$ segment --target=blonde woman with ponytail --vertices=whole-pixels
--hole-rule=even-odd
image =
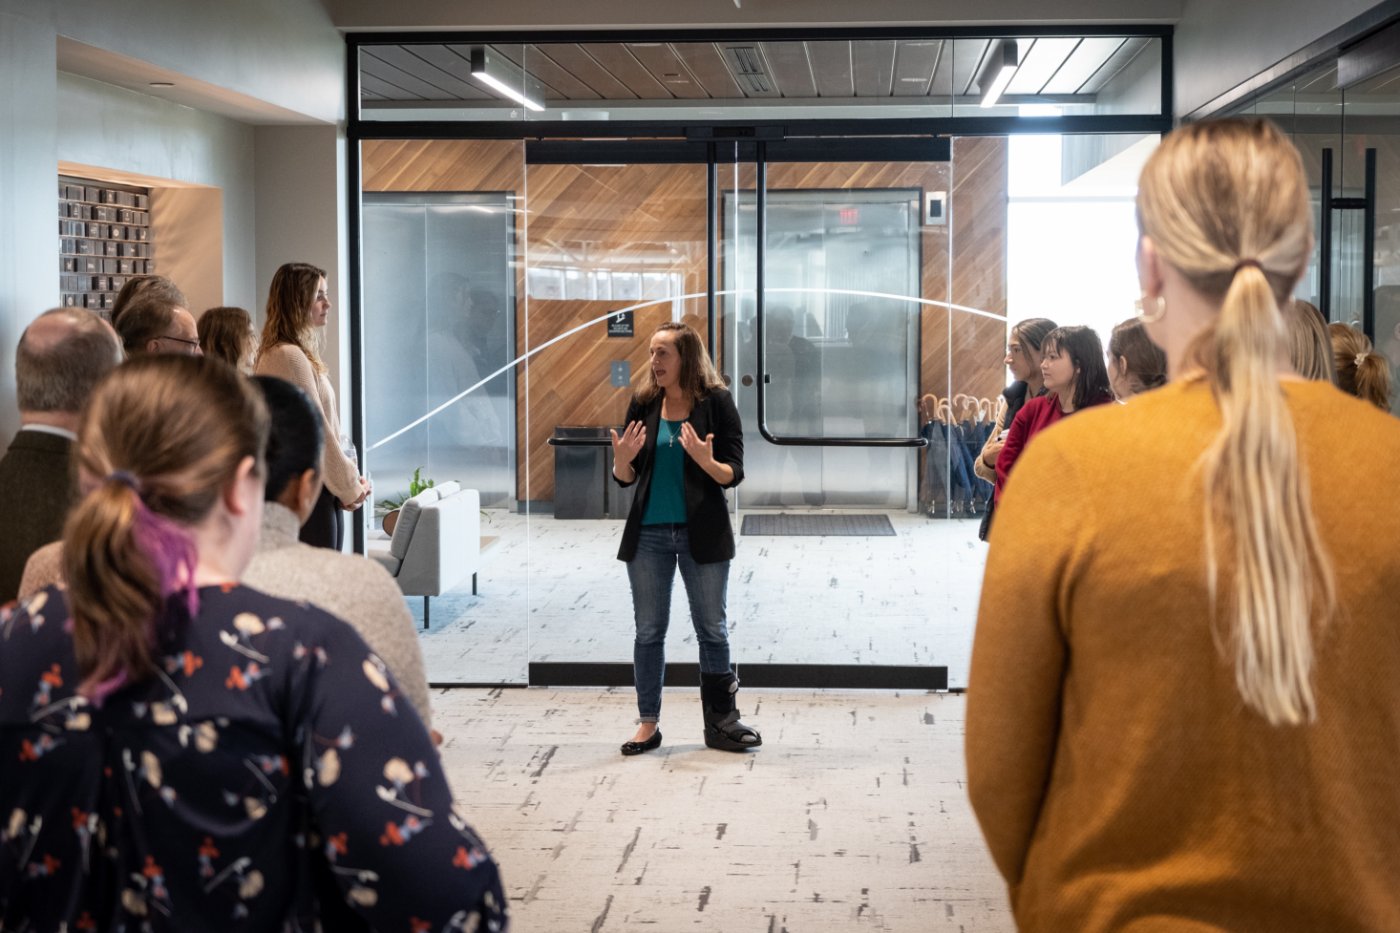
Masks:
[[[65,588],[52,585],[0,614],[0,930],[202,930],[408,929],[413,916],[428,928],[504,929],[506,921],[497,870],[485,848],[458,816],[427,731],[381,661],[345,623],[308,604],[276,599],[237,584],[256,546],[262,507],[268,412],[252,385],[220,360],[147,354],[116,369],[94,391],[79,424],[73,457],[83,495],[70,514],[63,536]]]
[[[1290,365],[1283,314],[1312,252],[1308,185],[1298,154],[1272,124],[1252,119],[1189,124],[1166,137],[1144,168],[1137,197],[1142,321],[1167,358],[1169,383],[1126,406],[1103,406],[1042,432],[1023,457],[997,511],[982,594],[969,683],[966,748],[971,800],[1022,930],[1400,930],[1400,796],[1393,787],[1400,760],[1400,644],[1395,601],[1400,590],[1400,506],[1382,497],[1361,510],[1343,493],[1361,462],[1381,489],[1400,484],[1400,424],[1326,382],[1302,380]]]

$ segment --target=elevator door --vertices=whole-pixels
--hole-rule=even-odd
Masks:
[[[920,295],[920,191],[914,189],[778,190],[767,191],[764,326],[765,424],[776,437],[890,438],[916,435],[915,404],[919,383],[919,306],[909,299]],[[759,436],[756,380],[760,378],[756,336],[756,305],[739,263],[725,263],[727,345],[737,349],[737,401],[753,442],[746,449],[746,481],[739,491],[741,508],[798,507],[902,509],[916,505],[916,455],[907,448],[774,445]],[[757,251],[756,197],[744,190],[724,212],[726,242],[737,240],[736,255],[753,256]]]

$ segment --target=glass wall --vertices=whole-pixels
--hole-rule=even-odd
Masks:
[[[785,670],[790,683],[831,683],[832,671],[882,670],[870,683],[930,685],[927,672],[946,669],[948,685],[964,684],[984,551],[975,534],[993,489],[973,472],[1006,384],[1007,322],[1035,315],[1107,329],[1130,314],[1135,293],[1131,207],[1137,172],[1164,110],[1160,35],[1105,35],[539,43],[436,35],[352,44],[361,93],[351,130],[361,154],[366,461],[381,501],[370,547],[395,546],[380,522],[417,479],[479,491],[475,587],[463,580],[418,612],[430,679],[438,683],[563,683],[582,664],[584,682],[628,683],[634,625],[626,568],[615,556],[633,493],[612,483],[610,438],[649,368],[648,342],[661,322],[684,321],[699,331],[742,413],[746,480],[728,494],[737,545],[727,596],[734,659],[752,670]],[[977,117],[1075,136],[948,135],[930,127],[944,118],[963,130]],[[671,660],[695,663],[695,640],[680,590],[672,597]],[[389,138],[408,121],[430,121],[444,137],[465,122],[472,139]],[[1085,134],[1099,124],[1139,135]]]
[[[1014,115],[1026,105],[1054,105],[1075,116],[1149,115],[1162,113],[1162,39],[1152,35],[1085,36],[946,38],[931,37],[760,41],[748,39],[696,42],[647,41],[559,43],[448,41],[429,36],[409,42],[368,44],[358,50],[362,118],[381,122],[435,120],[479,122],[602,121],[660,121],[690,124],[716,120],[907,119]]]
[[[1329,318],[1365,330],[1390,362],[1394,376],[1400,376],[1400,223],[1394,219],[1400,214],[1400,68],[1387,70],[1343,88],[1339,83],[1337,62],[1328,62],[1250,103],[1240,111],[1273,119],[1290,136],[1302,155],[1305,170],[1313,182],[1315,222],[1319,242],[1297,294],[1326,311]],[[1367,281],[1371,286],[1372,316],[1367,320]],[[1324,202],[1331,208],[1324,219]],[[1400,410],[1393,396],[1392,411]]]

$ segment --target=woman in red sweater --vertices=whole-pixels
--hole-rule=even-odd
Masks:
[[[1087,326],[1065,326],[1052,331],[1043,339],[1041,368],[1046,394],[1027,401],[1015,417],[996,463],[995,500],[999,500],[1011,470],[1019,456],[1034,435],[1075,411],[1114,401],[1105,364],[1102,344],[1096,332]]]

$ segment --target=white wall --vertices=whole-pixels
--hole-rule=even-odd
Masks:
[[[56,59],[52,33],[0,10],[0,129],[0,246],[0,444],[6,445],[18,426],[14,382],[14,353],[21,331],[38,313],[57,304],[59,297],[57,237],[57,169],[56,136],[52,116],[57,98],[54,82]],[[49,232],[49,236],[36,236],[36,232]]]
[[[196,313],[208,304],[230,304],[250,307],[256,293],[253,247],[255,226],[254,197],[254,127],[76,76],[59,74],[56,120],[58,160],[220,189],[223,215],[222,282],[175,280],[186,291]],[[157,267],[163,274],[172,272],[161,265],[157,254]],[[56,242],[52,267],[57,264]]]
[[[302,127],[264,126],[256,129],[256,205],[259,233],[256,245],[256,278],[258,299],[249,306],[261,327],[268,289],[276,269],[285,262],[308,262],[327,270],[327,283],[333,307],[325,335],[324,360],[332,372],[340,374],[338,393],[342,423],[349,434],[349,377],[341,363],[348,359],[345,234],[346,200],[344,162],[346,149],[343,133],[335,127]]]
[[[344,118],[344,44],[321,4],[313,0],[31,0],[0,0],[0,14],[9,13],[58,35],[183,74],[306,115],[308,119],[331,122]]]
[[[1333,0],[1324,4],[1309,0],[1187,0],[1175,33],[1175,115],[1185,117],[1222,94],[1276,64],[1377,5],[1373,0]]]

